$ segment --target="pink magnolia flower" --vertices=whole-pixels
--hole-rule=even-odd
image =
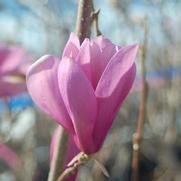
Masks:
[[[14,96],[15,95],[25,91],[26,90],[25,75],[27,69],[30,64],[31,60],[30,59],[22,48],[13,46],[9,47],[5,47],[7,46],[1,44],[0,47],[0,97]]]
[[[64,127],[73,138],[77,147],[82,151],[88,154],[96,152],[99,150],[106,136],[121,105],[131,89],[136,73],[135,59],[137,52],[138,46],[134,45],[122,47],[115,45],[102,36],[92,40],[87,39],[80,45],[77,35],[71,34],[69,39],[65,47],[61,58],[50,55],[45,55],[34,63],[30,68],[27,74],[27,86],[30,94],[37,105],[44,111],[56,120],[60,124]]]

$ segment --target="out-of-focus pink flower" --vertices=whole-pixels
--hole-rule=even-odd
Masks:
[[[16,166],[20,166],[20,160],[15,152],[6,145],[4,144],[0,144],[0,159],[2,159],[10,168],[15,169],[18,167]]]
[[[67,130],[72,137],[73,137],[77,147],[82,151],[88,154],[94,153],[99,150],[106,136],[119,109],[130,90],[134,81],[136,72],[135,59],[138,49],[138,45],[125,46],[125,47],[116,46],[107,39],[102,36],[92,40],[87,39],[80,45],[77,35],[71,34],[69,39],[65,47],[61,58],[49,55],[44,56],[35,62],[30,68],[27,74],[27,86],[30,94],[37,105],[52,117]]]
[[[7,47],[4,45],[0,44],[0,97],[2,97],[13,96],[23,92],[26,91],[25,74],[27,69],[31,63],[31,59],[22,48],[13,46],[9,47]]]

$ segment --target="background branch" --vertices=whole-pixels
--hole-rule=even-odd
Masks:
[[[64,129],[63,130],[62,126],[59,132],[58,130],[57,141],[55,145],[54,154],[53,160],[52,158],[51,166],[49,174],[48,181],[56,181],[59,176],[63,171],[64,169],[64,165],[65,157],[67,149],[68,143],[68,136]]]
[[[140,151],[140,147],[142,136],[144,125],[146,114],[146,110],[148,91],[148,85],[146,79],[146,71],[145,62],[147,50],[147,46],[148,28],[147,20],[145,17],[144,22],[144,40],[143,45],[141,51],[142,55],[141,56],[141,71],[142,85],[141,98],[140,102],[139,113],[138,118],[136,131],[133,135],[133,141],[132,139],[133,145],[132,164],[132,173],[131,180],[134,181],[138,181],[139,179],[139,169]]]

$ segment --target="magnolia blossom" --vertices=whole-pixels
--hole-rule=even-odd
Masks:
[[[27,69],[30,64],[31,60],[27,55],[23,49],[19,47],[12,46],[10,47],[5,47],[7,46],[1,44],[0,47],[0,97],[4,97],[11,96],[18,94],[26,90],[25,75]]]
[[[136,73],[135,59],[138,49],[138,45],[125,46],[121,47],[115,45],[102,36],[100,36],[92,40],[86,38],[81,45],[77,36],[72,33],[64,49],[62,57],[57,57],[50,55],[45,55],[35,62],[30,68],[27,74],[27,87],[32,98],[39,107],[53,118],[64,127],[73,139],[78,149],[88,154],[96,153],[100,149],[107,134],[120,107],[131,89]]]

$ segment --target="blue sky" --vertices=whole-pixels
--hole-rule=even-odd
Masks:
[[[29,37],[30,32],[32,39],[29,43],[37,44],[36,39],[37,38],[43,39],[44,37],[40,35],[39,31],[35,27],[31,28],[32,25],[40,23],[37,20],[36,15],[39,14],[37,6],[46,7],[53,12],[65,23],[69,26],[71,31],[74,31],[76,17],[77,5],[74,0],[39,0],[39,3],[36,4],[36,10],[31,2],[29,7],[19,3],[15,0],[1,0],[1,4],[5,7],[4,10],[0,12],[0,24],[2,28],[1,31],[0,39],[4,41],[6,40],[7,32],[13,37],[14,30],[18,28],[20,20],[25,25],[24,29],[30,28],[32,32],[25,30],[21,30],[23,35]],[[101,8],[100,21],[100,26],[102,32],[116,43],[130,43],[139,41],[143,33],[141,32],[139,27],[131,28],[127,26],[125,21],[115,10],[106,0],[97,0],[95,5],[97,8]],[[141,17],[145,16],[145,15],[149,17],[150,25],[150,32],[152,39],[158,43],[163,42],[164,38],[161,33],[160,14],[160,9],[155,5],[143,0],[134,0],[132,4],[128,8],[129,12],[129,16],[136,16]],[[163,14],[174,20],[176,18],[180,17],[180,7],[172,1],[167,1],[164,6],[162,10]],[[26,37],[21,37],[22,39],[27,47],[28,42]],[[30,22],[31,25],[27,25],[26,21]],[[47,1],[49,3],[43,3]],[[158,36],[152,36],[156,34]],[[23,29],[23,27],[20,28]]]
[[[31,0],[26,0],[29,4],[29,5],[17,3],[17,0],[1,0],[0,5],[4,5],[4,9],[0,11],[0,41],[5,42],[17,43],[23,46],[38,57],[46,53],[47,35],[47,28],[44,22],[51,22],[53,27],[49,26],[50,30],[49,36],[53,39],[47,43],[52,44],[50,52],[51,53],[59,55],[62,47],[67,37],[60,37],[58,26],[62,23],[68,27],[69,31],[75,31],[75,26],[77,7],[77,1],[73,0],[45,0],[33,1],[36,3],[31,3]],[[149,43],[154,47],[164,45],[166,42],[165,36],[162,31],[163,22],[163,15],[167,21],[168,18],[168,23],[171,29],[174,33],[175,38],[177,39],[177,33],[179,36],[180,28],[178,21],[181,19],[181,13],[180,9],[181,3],[177,4],[173,1],[164,1],[164,5],[161,10],[156,3],[150,3],[150,1],[140,0],[134,0],[128,8],[128,14],[131,20],[134,22],[134,18],[141,19],[145,16],[148,16],[149,22]],[[99,17],[100,21],[100,29],[103,34],[117,44],[126,44],[141,43],[143,40],[143,29],[140,25],[136,24],[130,26],[126,19],[114,8],[110,5],[109,0],[96,0],[95,8],[101,8],[101,12]],[[50,19],[46,19],[45,15],[49,15]],[[58,35],[59,37],[57,42]]]

